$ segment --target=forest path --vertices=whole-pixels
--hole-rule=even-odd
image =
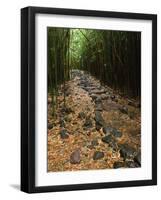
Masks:
[[[53,120],[52,113],[51,98],[49,94],[48,99],[48,171],[61,171],[97,169],[128,167],[139,167],[141,164],[141,156],[140,152],[141,140],[140,128],[141,120],[139,104],[135,101],[132,101],[127,98],[121,96],[110,88],[106,86],[101,85],[100,81],[85,72],[77,70],[72,70],[72,79],[65,84],[65,108],[64,105],[64,101],[63,88],[59,90],[59,94],[57,99],[58,103],[56,111],[56,118]]]

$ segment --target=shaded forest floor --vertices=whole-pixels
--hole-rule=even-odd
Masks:
[[[82,170],[95,169],[118,168],[126,168],[141,167],[141,111],[139,101],[135,100],[130,100],[126,97],[121,95],[117,92],[106,86],[101,85],[99,81],[90,75],[83,72],[84,71],[72,70],[72,79],[65,84],[65,107],[64,104],[64,88],[61,87],[58,94],[55,120],[52,115],[52,106],[50,93],[48,96],[48,171],[61,171]]]

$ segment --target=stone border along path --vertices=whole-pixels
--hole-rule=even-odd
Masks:
[[[78,165],[81,165],[81,160],[88,160],[90,155],[86,155],[86,157],[81,157],[81,154],[87,154],[88,150],[93,149],[92,156],[93,162],[101,161],[106,155],[105,148],[111,148],[115,158],[111,165],[107,166],[107,168],[122,168],[126,167],[130,168],[137,167],[141,167],[140,139],[141,140],[139,129],[135,129],[136,122],[140,128],[140,123],[136,121],[135,117],[129,112],[129,107],[137,110],[139,116],[139,108],[134,108],[134,106],[126,102],[125,100],[122,105],[122,99],[119,95],[115,95],[113,91],[109,87],[101,85],[100,81],[96,79],[87,73],[77,70],[73,70],[71,74],[72,78],[67,85],[66,96],[67,94],[67,100],[73,95],[73,102],[75,102],[75,108],[70,108],[71,107],[63,108],[61,106],[61,112],[59,118],[59,123],[62,130],[59,131],[59,137],[63,140],[68,140],[70,135],[76,136],[70,131],[72,124],[76,123],[77,118],[74,119],[69,115],[73,112],[74,114],[71,116],[77,116],[81,122],[78,127],[74,132],[79,133],[79,127],[83,128],[83,134],[86,138],[85,145],[81,148],[82,142],[79,148],[73,149],[70,146],[72,152],[71,152],[69,160],[65,161],[68,165],[67,169],[63,169],[63,165],[61,170],[67,170],[71,169],[74,170],[79,169],[83,169]],[[89,142],[88,141],[92,132],[99,136]],[[131,134],[125,131],[127,123],[129,126],[129,130],[134,129]],[[49,171],[53,171],[56,169],[51,167],[52,164],[49,159],[50,167]],[[64,113],[68,115],[68,119],[64,119],[63,117]],[[77,113],[78,106],[82,108],[81,112]],[[48,129],[50,130],[52,126],[48,125]],[[104,148],[98,147],[104,144]],[[78,97],[78,94],[82,94],[83,95]],[[123,131],[120,130],[123,125]],[[88,168],[92,168],[91,164]],[[105,169],[105,162],[103,166]],[[65,123],[69,121],[71,123]],[[97,166],[94,168],[98,168]],[[61,169],[57,169],[58,171]],[[66,147],[67,149],[67,142]]]

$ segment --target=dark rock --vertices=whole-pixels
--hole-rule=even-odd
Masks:
[[[98,141],[99,140],[95,139],[91,141],[91,145],[93,146],[97,146],[98,145]]]
[[[86,90],[88,93],[89,89],[85,86],[82,86],[82,89]]]
[[[79,164],[81,159],[80,152],[80,150],[75,150],[70,156],[70,163],[73,164]]]
[[[52,129],[53,128],[53,124],[48,123],[50,124],[48,124],[48,129]]]
[[[96,88],[90,85],[91,86],[87,87],[88,91],[90,91]]]
[[[92,95],[91,91],[96,87],[88,86],[87,88],[86,86],[86,91],[90,93]],[[94,96],[96,96],[95,93]]]
[[[139,166],[141,166],[141,152],[140,152],[134,157],[134,161],[137,163],[138,163]]]
[[[103,131],[106,135],[110,135],[112,131],[112,128],[110,127],[105,126],[103,127]]]
[[[113,165],[114,170],[115,169],[120,168],[124,168],[124,163],[122,162],[115,162]]]
[[[102,110],[102,105],[100,104],[96,104],[96,106],[95,110],[98,111],[102,111],[103,109]]]
[[[71,108],[69,107],[63,107],[61,110],[61,112],[69,114],[73,112]]]
[[[115,141],[111,141],[109,144],[110,147],[115,151],[119,150],[118,149],[118,146],[116,142]]]
[[[80,82],[81,85],[86,85],[86,80],[83,80],[83,78]]]
[[[95,103],[101,103],[101,97],[99,96],[95,99]]]
[[[87,82],[85,82],[84,85],[85,89],[86,88],[89,86],[89,83]],[[87,90],[88,89],[86,89],[86,90]]]
[[[138,164],[132,161],[127,161],[125,164],[126,167],[131,168],[135,168],[139,166]]]
[[[95,115],[96,126],[101,126],[101,128],[104,124],[104,121],[100,112],[98,110],[97,112],[96,110]]]
[[[128,108],[126,106],[122,106],[121,108],[120,106],[120,111],[125,114],[128,114]]]
[[[106,143],[110,143],[114,140],[113,139],[111,135],[106,135],[106,136],[102,138],[102,141]]]
[[[85,124],[84,122],[84,127],[88,128],[92,128],[92,120],[90,119],[86,119]]]
[[[97,96],[96,94],[92,94],[90,95],[92,99],[92,100],[96,100]]]
[[[67,107],[65,111],[68,115],[69,114],[73,112],[73,110],[72,109]]]
[[[93,156],[93,160],[97,160],[103,158],[104,157],[104,153],[99,151],[96,151]]]
[[[110,97],[112,101],[113,100],[115,99],[115,95],[111,95]]]
[[[105,100],[109,98],[109,96],[105,94],[102,94],[101,97],[102,100]]]
[[[78,116],[79,118],[84,119],[86,116],[84,112],[80,112]]]
[[[129,158],[133,158],[135,153],[135,149],[126,144],[122,144],[124,145],[121,145],[120,153],[121,157],[123,157],[125,159]]]
[[[102,127],[102,126],[96,123],[96,130],[99,131]]]
[[[69,136],[66,130],[64,129],[60,131],[60,135],[61,139],[67,139]]]
[[[68,90],[65,91],[65,96],[68,96],[72,93]]]
[[[104,136],[106,137],[102,138],[102,141],[108,144],[109,145],[107,146],[112,148],[112,151],[118,151],[118,146],[116,142],[111,135],[107,135],[110,137]]]
[[[80,82],[80,87],[81,85],[83,89],[88,90],[87,88],[90,86],[88,80],[85,79]]]
[[[111,132],[114,137],[122,137],[122,133],[119,131],[113,128]]]
[[[64,127],[65,126],[65,122],[64,119],[60,119],[59,123],[60,125],[60,127]]]

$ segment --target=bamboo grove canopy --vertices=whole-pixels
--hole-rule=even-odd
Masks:
[[[106,84],[114,89],[116,89],[125,94],[134,97],[140,97],[141,89],[141,33],[139,32],[104,30],[82,29],[56,28],[49,27],[47,31],[48,37],[48,90],[55,98],[59,87],[63,84],[64,86],[66,81],[70,79],[70,73],[71,69],[78,69],[83,70],[88,72],[100,80],[102,84]]]

